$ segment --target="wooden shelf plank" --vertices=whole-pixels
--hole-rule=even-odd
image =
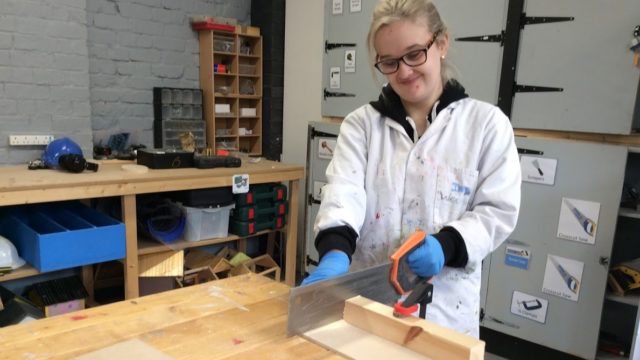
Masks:
[[[620,208],[619,211],[619,216],[623,216],[624,217],[640,219],[640,212],[637,210],[635,210],[627,208]]]
[[[636,295],[631,295],[621,296],[613,294],[606,294],[606,299],[617,302],[629,305],[635,306],[639,306],[640,304],[640,296]]]
[[[2,282],[19,279],[29,277],[36,275],[41,274],[38,270],[27,264],[15,270],[0,277],[0,282]]]
[[[261,235],[276,231],[286,231],[286,225],[284,228],[275,230],[264,230],[248,236],[243,236],[231,235],[226,237],[196,241],[192,241],[180,240],[169,245],[166,245],[150,239],[139,239],[138,246],[138,254],[143,255],[169,251],[177,251],[189,248],[199,247],[223,243],[245,239],[249,237]]]

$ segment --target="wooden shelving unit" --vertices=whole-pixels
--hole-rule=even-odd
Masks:
[[[50,170],[39,172],[30,171],[24,166],[6,166],[2,168],[3,175],[0,179],[0,207],[18,205],[99,198],[116,196],[121,198],[122,212],[122,221],[125,225],[126,253],[122,260],[124,263],[125,299],[139,297],[139,259],[141,255],[158,253],[173,249],[159,243],[152,243],[138,238],[136,216],[136,195],[143,194],[231,186],[233,175],[238,173],[249,174],[252,184],[258,184],[276,182],[287,182],[290,192],[286,224],[297,224],[299,180],[304,177],[304,167],[265,160],[255,163],[244,162],[240,168],[225,168],[203,169],[190,168],[172,169],[153,169],[144,174],[134,174],[122,170],[123,161],[108,161],[100,162],[100,175],[88,172],[77,174]],[[272,233],[276,231],[284,232],[286,237],[285,274],[285,282],[292,287],[295,281],[297,241],[297,226],[288,226],[284,229],[260,231],[257,235]],[[211,239],[195,242],[182,242],[174,244],[181,249],[213,244],[223,241],[231,241],[244,242],[246,237],[230,235],[224,238]],[[0,282],[14,280],[34,276],[41,273],[30,265],[26,265],[0,277]],[[82,266],[83,282],[88,289],[93,289],[93,278],[92,265]]]
[[[224,149],[256,155],[262,155],[262,39],[257,28],[250,27],[248,32],[245,27],[237,27],[235,33],[213,30],[199,30],[200,54],[200,84],[203,91],[204,115],[207,128],[207,147],[214,149]]]

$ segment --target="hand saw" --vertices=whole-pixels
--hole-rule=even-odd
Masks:
[[[417,231],[391,256],[391,263],[387,263],[312,284],[291,289],[289,301],[288,336],[299,334],[341,319],[343,314],[345,300],[355,296],[359,295],[389,306],[394,307],[394,314],[406,316],[417,310],[417,306],[404,308],[418,302],[424,303],[421,307],[421,315],[424,319],[424,310],[427,302],[431,302],[432,285],[425,281],[417,282],[415,275],[407,276],[404,266],[400,266],[401,259],[423,241],[426,235],[423,231]],[[412,289],[417,284],[415,291],[402,303],[396,303],[399,296],[406,293],[405,289]],[[428,294],[428,298],[422,299],[424,294]]]
[[[390,262],[359,271],[348,273],[341,276],[300,287],[292,288],[289,299],[288,320],[287,332],[289,336],[300,334],[335,321],[342,319],[345,300],[355,296],[360,295],[381,303],[391,306],[396,302],[398,295],[389,282]]]

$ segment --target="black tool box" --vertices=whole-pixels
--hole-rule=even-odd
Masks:
[[[144,165],[152,169],[160,169],[183,168],[194,167],[194,153],[188,151],[169,149],[139,149],[137,152],[137,164]]]

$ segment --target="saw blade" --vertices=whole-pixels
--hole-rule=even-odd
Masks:
[[[289,336],[300,334],[320,326],[342,319],[345,300],[355,296],[360,295],[383,304],[391,306],[397,301],[398,296],[389,281],[390,262],[366,269],[346,274],[342,276],[299,287],[293,288],[290,293],[288,315],[288,326],[287,331]]]

